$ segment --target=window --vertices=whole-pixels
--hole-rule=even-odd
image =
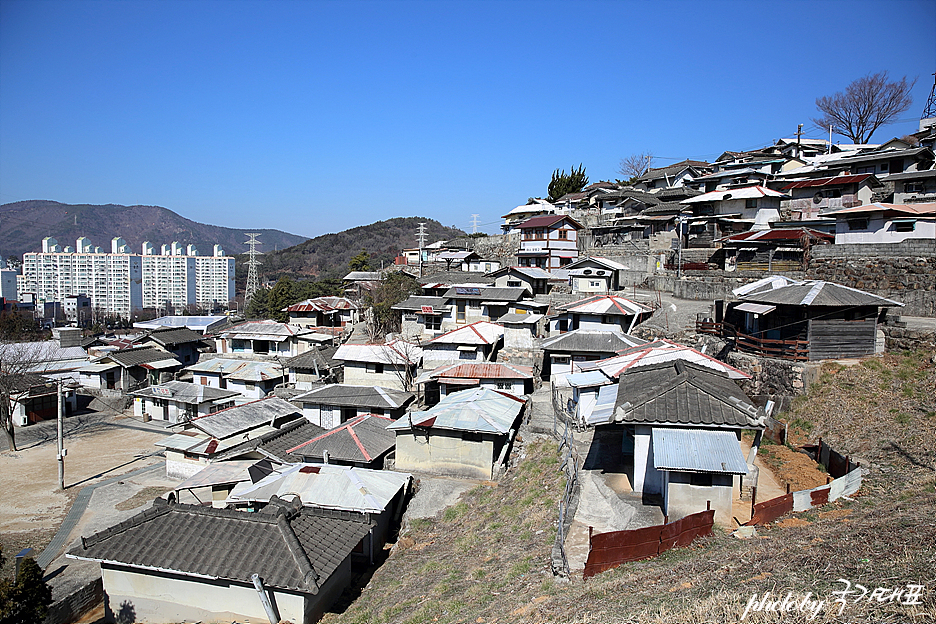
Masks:
[[[568,238],[568,231],[563,229],[558,231],[558,239],[563,240],[567,240]]]
[[[441,330],[441,315],[426,315],[425,318],[425,326],[427,330]]]
[[[751,198],[745,200],[745,208],[752,209],[758,208],[757,207],[757,202],[758,202],[757,198]]]
[[[497,381],[496,386],[498,390],[511,390],[512,384],[508,381]]]
[[[847,223],[848,225],[848,229],[853,231],[856,230],[868,230],[868,218],[862,218],[860,219],[849,219]]]
[[[904,192],[909,193],[913,192],[916,193],[921,193],[925,192],[924,182],[906,182],[904,185]]]
[[[253,340],[253,349],[254,353],[262,354],[269,353],[270,348],[269,341],[263,340]]]
[[[465,300],[458,300],[456,304],[456,322],[463,323],[465,322],[465,318],[466,304]]]
[[[893,221],[893,230],[897,232],[913,232],[915,229],[915,221],[911,220]]]
[[[368,373],[378,374],[382,374],[384,371],[384,363],[367,363],[366,369]]]
[[[517,280],[508,280],[507,283],[507,287],[521,287],[521,282]]]
[[[559,265],[560,267],[565,266],[572,263],[572,258],[560,258],[559,261]]]
[[[601,282],[597,280],[589,280],[589,286],[593,288],[596,288],[601,286]]]
[[[712,487],[712,473],[690,473],[690,484],[694,486],[701,486]]]
[[[482,434],[474,432],[463,432],[462,435],[462,440],[472,442],[482,442]]]
[[[459,360],[476,360],[476,351],[471,351],[463,350],[459,352]]]
[[[880,171],[883,172],[888,172],[889,170],[889,163],[882,163],[880,166]]]

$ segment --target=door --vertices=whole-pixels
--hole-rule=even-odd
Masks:
[[[466,319],[466,301],[460,299],[457,303],[456,318],[456,322],[460,323],[464,323]]]

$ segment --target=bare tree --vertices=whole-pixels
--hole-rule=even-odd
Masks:
[[[869,74],[854,81],[847,86],[845,92],[838,92],[833,95],[816,98],[816,107],[823,116],[811,119],[817,126],[827,129],[831,127],[834,132],[849,138],[854,144],[864,144],[869,142],[874,132],[881,126],[895,121],[897,116],[909,109],[912,103],[911,91],[917,79],[907,82],[906,75],[898,81],[890,82],[887,70],[874,74]]]
[[[415,371],[422,357],[422,349],[419,345],[402,340],[394,340],[384,344],[380,358],[385,361],[385,366],[390,366],[401,385],[401,389],[405,391],[412,391],[416,376]]]
[[[634,154],[622,159],[619,165],[618,172],[628,180],[640,177],[647,173],[653,164],[653,154],[649,151],[641,153]]]
[[[0,342],[0,426],[6,435],[9,450],[16,451],[14,419],[15,404],[30,393],[30,388],[37,386],[37,375],[41,374],[41,363],[54,360],[60,348],[52,341],[44,342]]]

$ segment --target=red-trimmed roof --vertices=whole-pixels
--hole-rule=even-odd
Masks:
[[[566,218],[577,229],[581,229],[581,225],[577,221],[566,215],[541,215],[532,217],[517,226],[517,229],[525,229],[541,227],[548,227]]]
[[[874,178],[873,174],[860,174],[856,175],[845,175],[832,177],[812,179],[797,181],[791,183],[786,186],[782,187],[782,190],[787,190],[801,188],[807,188],[844,185],[849,184],[859,184],[869,178]]]
[[[834,241],[834,235],[809,228],[803,227],[797,228],[783,228],[764,230],[756,230],[744,232],[719,239],[721,242],[730,241],[798,241],[802,238],[804,234],[808,234],[811,238],[830,241]]]

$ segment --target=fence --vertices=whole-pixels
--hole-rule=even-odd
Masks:
[[[804,511],[817,507],[855,493],[860,489],[862,481],[862,471],[859,463],[851,463],[850,458],[835,451],[820,439],[817,445],[804,447],[808,452],[812,449],[814,459],[824,466],[829,474],[835,478],[825,485],[807,490],[794,492],[759,503],[752,504],[752,518],[746,525],[751,526],[767,524],[788,513]]]
[[[553,548],[553,570],[555,574],[566,577],[570,576],[570,570],[565,550],[565,539],[572,522],[577,504],[577,497],[579,489],[579,456],[574,447],[574,437],[573,430],[567,421],[560,433],[554,419],[554,434],[559,440],[559,452],[562,459],[560,469],[564,471],[567,477],[565,489],[559,503],[559,512],[557,538]]]
[[[740,332],[737,328],[728,323],[705,320],[701,314],[696,319],[696,333],[715,335],[727,340],[733,340],[738,350],[763,356],[798,361],[809,361],[809,341],[796,339],[778,340],[761,338]]]
[[[708,510],[686,516],[674,522],[639,529],[602,533],[594,535],[589,534],[589,552],[583,576],[585,579],[628,562],[651,558],[677,546],[685,547],[697,538],[710,535],[714,524],[714,510]]]

